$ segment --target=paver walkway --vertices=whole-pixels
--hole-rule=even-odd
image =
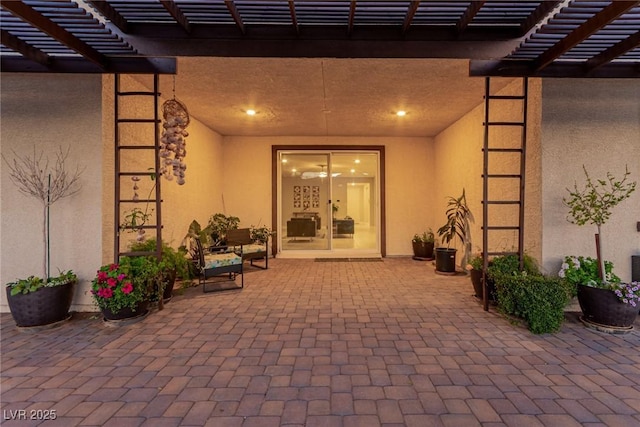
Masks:
[[[567,320],[558,334],[535,336],[492,311],[485,312],[473,296],[469,278],[437,276],[429,264],[404,258],[388,258],[381,262],[315,262],[311,260],[270,259],[268,271],[252,270],[245,275],[245,290],[205,295],[195,287],[170,301],[162,312],[153,312],[143,320],[125,327],[107,327],[97,317],[79,316],[55,329],[32,333],[18,332],[9,314],[1,314],[1,402],[3,426],[203,426],[339,426],[457,426],[640,426],[640,328],[628,335],[610,335],[587,329],[579,322],[577,313],[567,313]],[[12,420],[24,414],[41,418],[55,410],[55,421]]]

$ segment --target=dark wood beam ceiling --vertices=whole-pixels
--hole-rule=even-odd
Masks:
[[[456,25],[458,33],[462,33],[469,25],[485,3],[487,1],[473,1],[467,8],[462,17],[457,23]]]
[[[191,27],[189,22],[181,10],[174,1],[170,0],[160,0],[160,2],[163,6],[171,15],[175,20],[187,33],[191,33]]]
[[[103,0],[84,0],[89,4],[95,8],[98,12],[108,20],[117,28],[123,33],[129,33],[128,22],[123,18],[121,14],[114,9],[107,1]]]
[[[7,10],[16,16],[27,22],[75,51],[85,58],[105,70],[108,64],[108,59],[102,54],[95,49],[76,37],[72,34],[31,7],[20,1],[5,1],[0,2],[3,9]]]
[[[48,66],[51,62],[51,57],[44,52],[30,45],[2,28],[0,31],[0,43],[23,55],[26,58],[44,66]]]
[[[588,72],[596,68],[608,63],[627,52],[640,46],[640,30],[634,34],[603,51],[601,53],[590,59],[586,62],[585,66]]]
[[[237,8],[234,2],[230,0],[225,0],[225,4],[228,10],[236,24],[242,34],[245,34],[245,27],[241,17]]]
[[[625,1],[619,0],[612,2],[599,12],[580,25],[573,31],[550,48],[543,52],[539,57],[534,60],[536,72],[552,63],[556,59],[566,52],[615,19],[637,5],[638,1]]]

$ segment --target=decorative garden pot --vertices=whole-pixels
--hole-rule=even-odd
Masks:
[[[422,260],[432,260],[433,258],[434,246],[434,242],[416,242],[412,242],[414,255],[413,259]]]
[[[34,292],[23,294],[11,295],[9,286],[6,289],[8,304],[12,315],[18,327],[25,327],[42,326],[56,323],[64,320],[69,317],[69,309],[72,302],[76,280],[66,284],[50,287],[43,287]]]
[[[482,270],[472,269],[470,272],[470,276],[476,297],[483,300],[483,291]],[[488,301],[496,301],[496,293],[495,284],[493,280],[487,277],[487,283]]]
[[[148,313],[148,309],[149,301],[143,301],[137,304],[135,311],[127,307],[124,308],[115,313],[107,308],[101,308],[103,316],[106,321],[118,321],[132,319],[144,316]]]
[[[613,291],[606,289],[596,288],[584,285],[578,285],[578,291],[577,298],[583,314],[583,320],[590,323],[617,328],[631,328],[638,314],[638,308],[620,301]]]
[[[436,272],[451,274],[456,274],[456,257],[457,249],[449,248],[435,248],[436,258],[435,256],[436,264]]]
[[[167,302],[171,300],[173,291],[174,284],[176,279],[176,270],[174,269],[163,274],[163,283],[164,287],[163,296],[163,302]]]

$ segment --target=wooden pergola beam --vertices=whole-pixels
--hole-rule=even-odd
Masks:
[[[456,28],[458,33],[463,32],[472,21],[482,7],[487,1],[472,1],[465,11],[460,19],[456,24]]]
[[[85,2],[89,4],[97,10],[103,17],[109,21],[123,33],[129,33],[128,23],[126,19],[110,5],[107,1],[103,0],[85,0]]]
[[[402,32],[403,34],[407,32],[408,31],[410,27],[416,12],[420,4],[420,1],[412,1],[409,6],[403,25]]]
[[[15,36],[2,28],[0,31],[0,43],[9,48],[19,53],[26,58],[39,64],[47,66],[50,64],[51,60],[50,56],[44,52],[36,48]]]
[[[26,4],[20,1],[11,1],[3,0],[0,3],[4,9],[47,34],[69,48],[75,51],[88,60],[104,69],[108,64],[108,58],[60,26]]]
[[[298,33],[299,35],[299,28],[297,20],[297,16],[296,14],[294,0],[290,0],[288,1],[290,13],[292,24],[297,35]]]
[[[245,34],[245,27],[241,17],[237,8],[235,4],[232,0],[225,0],[225,4],[236,24],[240,30],[242,34]]]
[[[616,58],[633,49],[640,46],[640,30],[627,38],[619,42],[590,59],[586,62],[585,66],[587,70],[592,70],[605,64],[609,63]]]
[[[544,52],[534,60],[536,72],[552,63],[556,59],[612,21],[638,4],[638,1],[626,1],[620,0],[618,1],[613,1],[599,12],[579,26],[565,37]]]
[[[554,10],[559,3],[561,3],[561,0],[555,1],[542,1],[538,6],[528,17],[521,25],[521,34],[526,34],[535,26],[545,18],[550,12]]]
[[[348,21],[347,35],[350,35],[353,29],[354,25],[356,9],[357,4],[356,0],[352,0],[350,3],[350,7]]]
[[[191,33],[191,27],[189,22],[187,18],[179,7],[174,1],[170,0],[159,0],[162,5],[171,15],[176,21],[187,33]]]

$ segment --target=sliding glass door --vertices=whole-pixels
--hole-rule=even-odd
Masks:
[[[338,256],[380,256],[380,218],[378,178],[379,174],[379,157],[377,152],[353,151],[337,151],[333,152],[294,150],[287,151],[278,152],[278,237],[280,255],[294,257]]]

